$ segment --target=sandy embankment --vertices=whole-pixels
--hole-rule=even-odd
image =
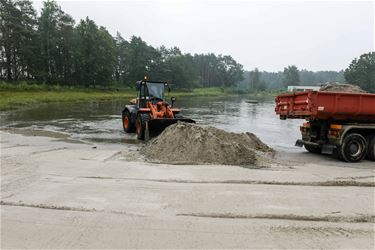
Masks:
[[[269,166],[275,152],[255,135],[249,132],[245,133],[234,133],[230,132],[210,126],[202,126],[190,123],[179,122],[168,127],[157,137],[145,144],[140,150],[141,154],[145,156],[148,161],[156,163],[175,164],[195,164],[193,165],[206,164],[233,165],[253,168]]]
[[[254,169],[233,166],[213,165],[171,165],[146,163],[140,157],[136,146],[112,145],[99,144],[95,145],[69,143],[46,137],[31,137],[1,131],[1,248],[8,248],[217,248],[361,248],[374,249],[374,183],[375,163],[366,161],[359,164],[342,163],[328,157],[299,152],[294,153],[277,151],[274,164],[268,168]]]

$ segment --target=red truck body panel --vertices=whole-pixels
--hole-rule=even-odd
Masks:
[[[282,94],[276,97],[276,105],[275,112],[283,119],[289,118],[293,119],[322,120],[330,119],[335,120],[352,120],[356,121],[358,120],[375,121],[375,94],[361,93],[331,92],[310,91],[306,92],[299,92]]]

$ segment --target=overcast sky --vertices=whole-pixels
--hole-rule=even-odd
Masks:
[[[309,2],[289,2],[275,1],[271,2],[241,1],[174,1],[57,1],[64,11],[69,14],[77,21],[87,16],[95,21],[99,25],[106,27],[113,36],[118,30],[126,40],[133,35],[140,36],[148,43],[154,46],[164,45],[168,47],[177,46],[185,53],[206,53],[211,52],[231,55],[248,70],[257,67],[261,70],[274,71],[282,70],[285,66],[293,64],[300,68],[304,68],[312,70],[339,70],[344,69],[348,66],[352,59],[364,53],[374,51],[375,7],[374,1],[363,2],[359,1]],[[42,6],[42,1],[34,1],[35,7],[39,12]]]

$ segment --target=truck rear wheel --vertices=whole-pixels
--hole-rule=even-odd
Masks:
[[[318,154],[322,153],[321,152],[321,147],[318,146],[308,145],[305,144],[304,146],[307,151],[311,153]]]
[[[129,111],[128,110],[124,110],[126,111],[123,111],[122,116],[123,128],[126,133],[131,133],[135,131],[135,128],[134,123],[131,122],[131,116]]]
[[[147,123],[149,119],[149,114],[147,113],[139,113],[136,120],[136,130],[137,138],[141,140],[144,140],[145,138],[146,122]]]
[[[368,147],[367,152],[367,158],[372,161],[375,161],[375,134],[370,135],[367,139],[368,139],[367,142]]]
[[[344,137],[342,145],[338,148],[338,155],[339,159],[348,162],[358,162],[362,160],[366,155],[367,151],[367,147],[365,138],[360,134],[356,133],[351,133]]]

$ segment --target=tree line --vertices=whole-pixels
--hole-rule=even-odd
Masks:
[[[0,80],[15,82],[22,80],[39,83],[54,84],[61,84],[71,86],[108,86],[115,83],[125,86],[132,86],[136,80],[142,79],[145,74],[151,79],[167,81],[173,84],[178,88],[211,87],[231,87],[243,90],[254,91],[270,89],[282,89],[289,85],[316,85],[327,82],[347,82],[357,84],[369,91],[375,91],[375,53],[371,52],[354,59],[348,68],[344,71],[317,71],[299,70],[296,66],[292,65],[279,72],[269,72],[261,71],[257,68],[250,71],[244,71],[243,66],[231,57],[226,55],[182,53],[178,47],[167,48],[163,46],[156,48],[148,44],[139,37],[133,36],[127,41],[119,32],[113,37],[105,27],[99,26],[92,20],[87,17],[76,24],[74,19],[60,8],[55,1],[44,1],[41,13],[37,14],[30,0],[0,0]]]
[[[264,71],[262,72],[257,68],[251,71],[244,71],[244,79],[239,84],[239,88],[249,91],[270,90],[277,90],[284,89],[288,86],[302,85],[313,86],[318,86],[330,82],[346,82],[360,86],[361,88],[370,92],[375,92],[375,52],[371,52],[361,55],[360,57],[353,60],[347,69],[339,71],[317,71],[315,72],[304,69],[300,70],[294,65],[285,67],[283,71],[275,72],[268,72]]]
[[[247,90],[255,90],[253,91],[262,90],[279,90],[284,88],[290,85],[298,85],[317,86],[324,83],[329,82],[345,82],[344,71],[315,71],[317,72],[306,70],[307,69],[299,70],[296,66],[292,65],[287,67],[282,71],[277,72],[273,72],[261,71],[257,68],[251,71],[245,71],[244,76],[244,80],[240,82],[240,85],[246,86]]]
[[[167,81],[181,88],[221,86],[222,87],[233,86],[243,79],[243,66],[234,60],[231,56],[210,54],[196,54],[182,53],[178,47],[168,48],[163,46],[155,48],[148,44],[139,37],[133,36],[127,41],[118,33],[113,37],[105,27],[99,26],[88,17],[77,24],[71,16],[63,11],[55,1],[45,1],[39,16],[29,0],[0,0],[0,42],[1,46],[0,53],[0,79],[10,82],[24,80],[50,84],[55,83],[76,86],[104,86],[114,83],[130,85],[147,75],[150,79]]]

